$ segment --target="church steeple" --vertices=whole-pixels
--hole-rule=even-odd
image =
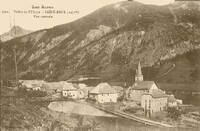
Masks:
[[[137,70],[136,69],[135,81],[143,81],[143,77],[141,67],[140,62],[139,62]]]

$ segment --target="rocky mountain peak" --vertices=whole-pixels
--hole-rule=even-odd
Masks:
[[[11,30],[7,32],[2,34],[1,37],[1,41],[7,41],[17,37],[23,36],[28,34],[32,32],[32,31],[24,29],[19,26],[12,26]]]

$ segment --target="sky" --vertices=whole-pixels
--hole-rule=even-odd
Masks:
[[[126,1],[124,0],[0,0],[0,34],[2,34],[9,31],[10,29],[10,22],[12,27],[14,24],[19,26],[25,29],[35,31],[41,29],[49,28],[53,27],[57,25],[68,23],[73,21],[86,15],[91,13],[96,10],[106,5],[113,4],[119,2]],[[43,12],[46,9],[41,9],[42,5],[47,6],[53,7],[53,10],[65,10],[66,14],[61,14],[51,15],[54,17],[50,18],[35,18],[34,15],[39,16],[49,16],[49,14],[42,14],[36,15],[38,14],[22,13],[17,13],[13,11],[27,11],[31,10]],[[168,4],[174,2],[174,0],[134,0],[145,4],[162,5]],[[32,6],[36,7],[37,5],[41,8],[39,9],[33,9],[33,7]]]

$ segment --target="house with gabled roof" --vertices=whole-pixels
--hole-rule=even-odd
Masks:
[[[145,112],[145,113],[149,113],[150,114],[156,112],[165,110],[167,107],[167,96],[164,91],[163,91],[159,89],[154,89],[150,90],[150,91],[143,94],[142,95],[141,101],[141,105],[143,108]]]
[[[58,89],[61,88],[61,84],[58,82],[45,82],[47,83],[43,83],[42,88],[42,90],[47,92],[48,93],[53,93],[60,92],[62,91]]]
[[[75,83],[72,84],[74,88],[75,87],[77,90],[77,99],[83,99],[84,97],[84,93],[82,89],[83,88],[80,88],[79,84]]]
[[[115,89],[114,89],[107,83],[101,83],[89,91],[89,98],[92,98],[96,100],[97,102],[102,103],[111,102],[115,102],[113,103],[117,102],[117,100],[118,94]]]
[[[27,90],[41,90],[42,84],[46,82],[42,80],[19,80],[19,81],[22,85],[23,86],[27,88]]]
[[[59,82],[53,82],[45,83],[42,85],[42,89],[48,93],[50,94],[54,93],[58,93],[62,95],[64,97],[66,97],[76,99],[77,97],[77,90],[73,85],[72,83],[69,83],[65,81],[61,81]]]
[[[72,85],[74,84],[70,83],[64,81],[62,82],[61,83],[62,96],[65,97],[76,99],[77,99],[77,89]]]

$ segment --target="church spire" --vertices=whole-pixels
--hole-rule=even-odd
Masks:
[[[141,66],[139,61],[137,72],[137,75],[140,76],[142,75]]]
[[[140,62],[139,62],[137,70],[136,69],[135,81],[143,81],[143,77],[141,67]]]

